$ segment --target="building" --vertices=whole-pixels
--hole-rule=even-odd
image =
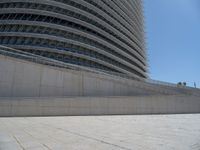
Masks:
[[[147,61],[145,49],[144,32],[143,18],[142,1],[140,0],[60,0],[0,0],[0,45],[9,47],[21,50],[63,62],[104,72],[125,75],[139,79],[143,79],[147,78]]]

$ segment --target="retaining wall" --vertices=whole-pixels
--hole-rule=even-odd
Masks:
[[[0,98],[0,116],[50,116],[71,115],[117,115],[150,114],[163,114],[186,113],[200,113],[200,98],[193,96],[136,96],[132,97],[77,97],[55,98],[12,98]]]
[[[76,71],[64,69],[48,66],[13,58],[0,55],[0,97],[33,97],[56,96],[120,96],[127,95],[146,95],[163,93],[167,93],[171,94],[175,93],[174,90],[161,89],[160,87],[155,87],[149,84],[132,80],[122,78],[115,76],[93,73],[81,71]]]

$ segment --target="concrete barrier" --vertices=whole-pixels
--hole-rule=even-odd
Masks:
[[[44,116],[49,116],[72,115],[117,115],[150,114],[165,114],[188,113],[200,113],[200,98],[195,96],[136,96],[132,97],[73,97],[53,98],[49,97],[49,98],[3,98],[0,99],[0,116]]]

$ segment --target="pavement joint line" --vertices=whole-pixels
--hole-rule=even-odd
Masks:
[[[38,141],[38,142],[48,149],[49,150],[53,150],[50,148],[45,144]],[[36,138],[28,132],[27,131],[23,131],[32,137],[37,140],[37,138]]]
[[[26,150],[25,149],[20,142],[14,135],[13,137],[16,141],[19,146],[20,146],[22,150]]]
[[[50,148],[45,144],[38,141],[38,142],[49,150],[53,150]],[[37,140],[37,138],[36,138],[31,134],[25,130],[23,130],[25,133],[29,135],[33,138]],[[27,120],[27,118],[23,118],[26,120]],[[25,150],[24,148],[23,150]]]
[[[99,139],[84,135],[74,132],[67,130],[65,130],[61,128],[57,128],[57,129],[73,134],[79,136],[84,137],[88,139],[94,140],[105,144],[111,145],[117,147],[121,149],[128,150],[132,150],[132,149],[124,147],[111,143],[104,141]]]
[[[118,145],[104,141],[97,138],[95,138],[88,136],[84,135],[74,132],[60,128],[55,127],[51,125],[51,127],[59,130],[67,132],[71,134],[86,138],[91,140],[98,141],[98,142],[113,146],[124,150],[134,150],[129,148],[128,148]],[[47,124],[41,123],[45,125]],[[49,124],[48,126],[50,126]]]
[[[121,149],[128,150],[132,150],[132,149],[124,147],[111,143],[104,141],[99,139],[84,135],[74,132],[67,130],[63,130],[65,129],[55,127],[51,125],[51,127],[49,124],[41,123],[40,121],[40,124],[44,124],[42,125],[57,129],[63,131],[67,132],[74,135],[86,138],[92,140],[96,141],[109,145],[120,148]]]
[[[55,126],[55,129],[57,129],[71,134],[82,137],[92,140],[105,144],[113,146],[124,150],[133,150],[125,147],[123,147],[118,145],[103,141],[104,140],[100,140],[96,138],[91,137],[76,133],[71,131],[65,130],[61,128],[56,128]],[[51,128],[54,128],[52,125]],[[44,123],[43,125],[45,125]]]
[[[41,144],[49,150],[53,150],[46,145],[46,144]]]

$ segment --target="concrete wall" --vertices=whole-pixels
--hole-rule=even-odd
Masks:
[[[34,63],[0,55],[0,97],[30,97],[65,96],[120,96],[143,95],[177,95],[184,94],[189,95],[200,94],[199,89],[198,91],[181,88],[171,87],[158,85],[126,79],[114,76],[86,72],[80,71],[75,71],[47,66]]]
[[[85,72],[68,70],[66,69],[61,69],[34,63],[13,58],[0,55],[0,97],[33,97],[56,96],[102,96],[127,95],[150,94],[159,93],[160,89],[156,90],[148,85],[131,80],[127,80],[122,78],[111,76]]]
[[[49,98],[0,98],[0,116],[44,116],[67,115],[100,115],[135,114],[161,114],[184,113],[200,113],[200,98],[193,96],[142,96],[144,97],[138,96],[133,97],[83,97]]]
[[[200,113],[200,97],[195,95],[194,93],[200,93],[193,90],[157,85],[126,79],[118,77],[93,73],[78,71],[74,71],[65,69],[61,69],[34,63],[0,55],[0,116],[28,116],[63,115],[92,115],[115,114],[145,114],[178,113]],[[127,97],[107,97],[110,96],[125,96]],[[64,96],[69,96],[65,98],[52,98],[55,97],[62,97]],[[19,98],[21,97],[31,97],[29,98]],[[179,95],[183,93],[183,97]],[[43,97],[49,97],[47,98],[41,98]]]

